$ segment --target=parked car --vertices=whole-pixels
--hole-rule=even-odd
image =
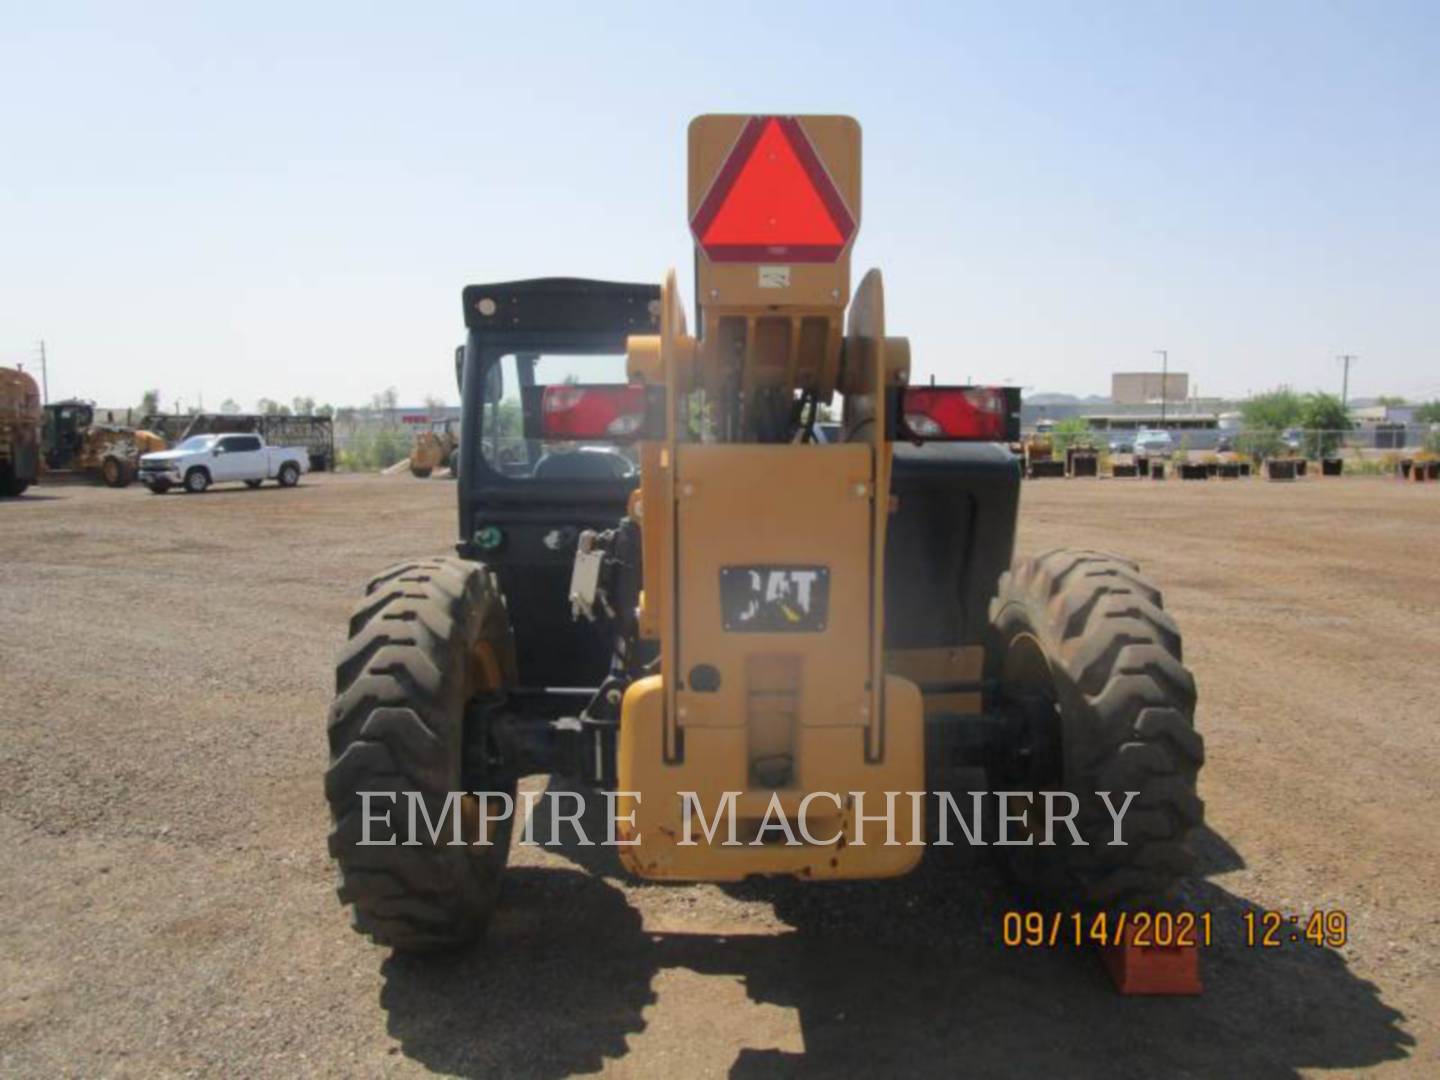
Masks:
[[[1141,429],[1136,435],[1134,442],[1134,453],[1150,455],[1161,455],[1169,453],[1173,449],[1174,441],[1172,436],[1168,431],[1157,429]]]
[[[1121,437],[1113,440],[1109,443],[1109,449],[1112,453],[1121,454],[1130,454],[1135,452],[1134,441],[1127,437]]]
[[[143,455],[140,460],[140,478],[154,494],[161,494],[178,485],[192,493],[202,492],[215,483],[240,482],[257,489],[266,480],[275,480],[281,487],[295,487],[302,475],[310,470],[309,454],[305,446],[272,447],[266,444],[262,436],[255,434],[212,434],[191,436],[172,450]]]

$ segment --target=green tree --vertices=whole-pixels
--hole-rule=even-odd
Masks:
[[[1300,421],[1303,404],[1302,397],[1287,387],[1280,387],[1274,390],[1254,396],[1240,404],[1245,428],[1236,439],[1236,449],[1258,460],[1281,454],[1286,449],[1281,433],[1287,428],[1297,425]]]
[[[314,411],[314,415],[327,418],[333,418],[336,410],[331,404],[327,403],[315,407]]]
[[[297,396],[292,399],[291,409],[295,415],[307,416],[314,414],[315,406],[315,398],[306,396],[306,397]]]
[[[143,392],[141,402],[137,411],[141,417],[160,413],[160,389],[148,389]]]
[[[1404,396],[1396,395],[1380,395],[1376,400],[1377,405],[1388,407],[1405,406],[1408,402]]]
[[[405,433],[397,429],[359,432],[340,453],[340,464],[347,469],[361,471],[374,471],[384,469],[409,456],[411,444]]]
[[[1280,456],[1286,448],[1280,430],[1276,429],[1243,430],[1234,439],[1235,450],[1258,461],[1274,456]]]
[[[1337,396],[1321,393],[1311,393],[1303,399],[1299,420],[1301,426],[1305,429],[1304,448],[1308,456],[1318,458],[1331,456],[1342,442],[1342,433],[1352,428],[1347,410]]]
[[[238,414],[241,410],[240,404],[232,398],[226,398],[220,406],[220,410],[223,414],[230,415]]]
[[[1299,423],[1303,404],[1302,398],[1286,386],[1269,392],[1254,396],[1241,404],[1241,411],[1247,431],[1281,431]]]
[[[1092,445],[1094,441],[1090,423],[1087,418],[1078,416],[1063,419],[1057,422],[1051,432],[1052,441],[1056,453],[1062,455],[1069,447],[1081,445]]]
[[[1440,423],[1440,398],[1421,405],[1415,409],[1414,420],[1420,423]]]

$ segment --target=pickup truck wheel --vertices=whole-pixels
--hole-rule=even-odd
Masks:
[[[450,793],[489,792],[514,798],[515,780],[492,775],[483,733],[467,722],[467,707],[477,698],[497,693],[515,682],[514,644],[505,604],[491,571],[480,565],[451,557],[396,565],[372,579],[350,622],[350,638],[337,663],[337,691],[328,722],[330,761],[324,784],[333,822],[328,849],[340,866],[339,900],[353,907],[353,926],[379,943],[404,951],[438,949],[472,940],[480,934],[495,906],[508,853],[512,818],[490,822],[488,844],[479,844],[478,800]],[[384,842],[407,840],[412,812],[417,823],[415,847]],[[457,813],[462,844],[452,845]],[[368,823],[360,792],[370,792]],[[491,799],[496,815],[503,807],[503,797]],[[439,828],[432,839],[426,817]],[[372,845],[359,844],[368,829]]]
[[[244,482],[248,488],[257,489],[262,486],[263,481],[259,479],[244,480]]]
[[[288,488],[296,486],[300,478],[300,474],[298,466],[291,462],[286,462],[280,469],[278,475],[278,481],[280,486]]]
[[[1129,561],[1094,551],[1058,550],[1018,563],[1002,577],[990,610],[992,641],[988,651],[996,668],[1002,705],[1025,734],[1013,749],[1017,775],[1003,778],[1007,788],[1034,794],[1033,807],[1043,815],[1041,792],[1069,792],[1079,805],[1075,825],[1085,844],[1076,844],[1064,822],[1054,821],[1054,846],[1025,845],[1005,847],[1014,876],[1045,899],[1092,908],[1129,909],[1161,905],[1193,865],[1186,836],[1203,821],[1203,804],[1196,794],[1197,773],[1204,760],[1203,738],[1194,728],[1195,684],[1182,662],[1181,635],[1157,591]],[[1125,805],[1128,792],[1136,792],[1123,817],[1122,845],[1112,845],[1115,825],[1099,793],[1108,792],[1115,811]]]
[[[184,486],[189,493],[203,493],[210,484],[210,476],[204,468],[194,467],[187,472],[184,479]]]

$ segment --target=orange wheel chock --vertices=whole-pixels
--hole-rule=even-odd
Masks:
[[[1194,945],[1174,946],[1134,945],[1134,928],[1126,927],[1123,941],[1101,948],[1101,957],[1119,993],[1126,995],[1198,995],[1203,991],[1199,973],[1198,950]]]

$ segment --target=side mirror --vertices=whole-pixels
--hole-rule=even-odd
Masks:
[[[488,402],[498,402],[504,397],[504,379],[502,362],[498,359],[487,369],[486,378],[484,400]]]

